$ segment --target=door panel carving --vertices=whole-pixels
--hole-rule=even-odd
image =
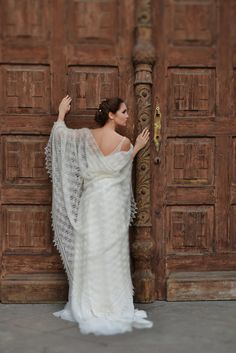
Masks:
[[[236,265],[235,246],[235,204],[236,198],[235,177],[235,139],[236,131],[235,108],[235,22],[232,16],[235,11],[235,1],[199,0],[171,0],[165,1],[161,0],[155,3],[155,18],[159,20],[154,24],[156,54],[159,60],[154,73],[154,96],[158,102],[162,113],[161,130],[162,145],[158,154],[163,163],[156,167],[153,163],[154,185],[152,197],[154,201],[153,226],[156,238],[158,262],[156,268],[156,286],[158,298],[184,299],[189,300],[187,282],[195,285],[194,275],[188,275],[188,271],[198,271],[199,282],[206,284],[211,278],[211,271],[233,271]],[[198,296],[191,296],[205,299],[210,298],[200,284]],[[218,283],[218,293],[224,284],[219,272]],[[217,290],[213,296],[217,300]],[[178,281],[179,287],[174,286]],[[179,293],[181,287],[183,292]]]
[[[52,244],[51,213],[51,184],[46,172],[44,151],[53,122],[57,119],[58,105],[63,96],[69,93],[73,99],[70,113],[67,118],[68,126],[74,128],[91,127],[95,126],[94,115],[99,103],[103,98],[118,95],[126,100],[130,116],[127,131],[128,136],[132,139],[134,126],[133,68],[131,58],[134,22],[133,17],[134,1],[98,0],[64,0],[60,1],[20,0],[6,0],[0,10],[0,83],[1,191],[1,248],[0,252],[1,272],[1,301],[6,302],[42,302],[65,301],[67,297],[67,281],[58,252]],[[128,16],[123,16],[124,11]]]

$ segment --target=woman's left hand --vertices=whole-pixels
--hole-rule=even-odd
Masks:
[[[138,136],[136,140],[135,144],[139,150],[143,148],[147,143],[149,139],[149,135],[150,133],[147,127],[142,130],[142,131]]]

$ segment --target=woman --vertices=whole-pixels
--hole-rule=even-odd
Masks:
[[[149,130],[145,129],[139,134],[134,147],[128,138],[122,136],[115,131],[118,126],[125,126],[128,118],[127,108],[123,100],[117,97],[104,100],[100,105],[94,118],[101,127],[91,130],[87,128],[73,129],[66,127],[64,120],[65,116],[70,110],[71,97],[67,96],[60,102],[58,120],[54,124],[46,149],[46,165],[53,182],[52,219],[54,234],[54,243],[57,247],[61,256],[69,281],[69,292],[68,301],[63,310],[53,314],[63,319],[78,322],[82,334],[92,333],[96,335],[106,335],[122,333],[132,331],[132,327],[141,328],[149,328],[153,326],[152,322],[146,319],[147,315],[145,311],[134,309],[133,300],[134,289],[132,284],[129,259],[129,246],[128,227],[134,216],[136,209],[132,191],[131,176],[132,162],[137,152],[145,146],[149,139]]]

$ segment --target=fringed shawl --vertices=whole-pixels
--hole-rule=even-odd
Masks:
[[[136,212],[136,205],[133,195],[131,178],[132,166],[132,154],[133,146],[131,145],[129,151],[119,151],[106,156],[100,151],[92,134],[88,128],[74,129],[68,128],[63,121],[56,121],[52,129],[49,140],[45,150],[47,171],[52,181],[53,188],[52,197],[52,225],[54,232],[54,237],[53,241],[61,256],[70,283],[73,279],[74,253],[74,241],[75,233],[80,221],[80,211],[79,213],[80,199],[87,184],[108,176],[112,178],[121,186],[124,197],[127,197],[127,207],[125,211],[127,224],[127,228],[131,224]]]

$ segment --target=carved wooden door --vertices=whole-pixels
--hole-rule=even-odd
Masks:
[[[133,117],[133,71],[131,57],[133,34],[133,0],[124,1],[112,0],[57,0],[53,1],[47,0],[6,0],[1,3],[0,24],[0,121],[1,145],[1,245],[0,255],[1,271],[1,301],[6,302],[46,302],[67,299],[67,281],[58,253],[52,245],[52,236],[50,212],[51,204],[51,185],[45,170],[44,159],[44,149],[53,123],[56,119],[58,103],[68,92],[73,98],[71,110],[67,122],[70,127],[92,127],[95,110],[102,98],[117,95],[125,98],[129,109],[130,116]],[[133,124],[130,118],[127,134],[132,135]]]
[[[235,275],[236,261],[236,127],[235,113],[236,53],[235,21],[236,1],[199,0],[160,0],[155,3],[154,28],[157,59],[154,78],[154,105],[159,102],[162,114],[161,123],[161,145],[159,154],[160,164],[153,165],[154,180],[155,186],[153,208],[153,218],[155,222],[155,233],[158,250],[158,263],[156,269],[158,299],[166,297],[170,300],[203,299],[228,299],[235,298],[236,279]],[[153,157],[157,155],[153,149]]]

